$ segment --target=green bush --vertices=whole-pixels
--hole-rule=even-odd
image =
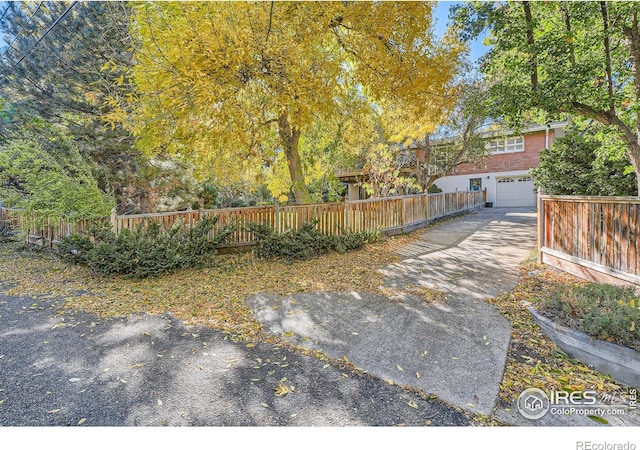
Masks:
[[[610,341],[640,351],[640,299],[636,296],[634,288],[592,283],[584,285],[560,288],[540,304],[539,308],[541,313],[569,327],[582,331],[587,334],[598,339]]]
[[[8,222],[2,221],[0,221],[0,243],[10,242],[15,240],[15,236],[16,234]]]
[[[256,240],[255,255],[261,258],[283,258],[288,260],[301,259],[306,259],[328,253],[333,250],[341,253],[363,247],[367,243],[377,240],[377,234],[365,232],[350,232],[337,236],[330,236],[324,235],[316,229],[317,219],[303,223],[299,230],[287,230],[279,235],[269,225],[257,224],[253,223],[249,224],[249,230],[254,233]]]
[[[379,233],[367,232],[356,232],[350,231],[341,235],[333,236],[333,241],[334,248],[337,252],[341,253],[362,248],[366,244],[379,240]]]
[[[167,231],[162,231],[160,224],[152,221],[146,228],[140,226],[133,231],[125,229],[117,236],[111,231],[103,228],[92,229],[88,236],[74,235],[63,239],[57,248],[60,254],[73,262],[87,265],[98,273],[106,275],[120,275],[141,278],[174,272],[179,269],[190,267],[196,268],[212,265],[219,246],[224,243],[233,232],[235,227],[227,226],[210,239],[209,234],[217,222],[217,217],[204,217],[186,232],[179,223]]]

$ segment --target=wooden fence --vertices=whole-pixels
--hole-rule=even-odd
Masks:
[[[640,238],[638,228],[640,224],[640,197],[609,197],[555,196],[541,195],[538,199],[538,244],[540,261],[593,281],[612,283],[632,283],[640,286]]]
[[[276,206],[272,205],[254,207],[202,210],[194,210],[148,214],[118,215],[113,211],[110,217],[98,219],[111,227],[116,234],[125,229],[134,230],[139,226],[144,227],[155,221],[165,230],[175,226],[191,227],[204,216],[218,216],[218,221],[212,233],[214,234],[226,225],[233,224],[237,226],[231,242],[233,246],[252,245],[255,236],[248,229],[248,223],[267,224],[280,233],[288,229],[297,230],[307,221],[317,219],[316,229],[327,235],[338,235],[348,231],[378,231],[384,234],[407,232],[422,226],[433,220],[459,212],[470,210],[484,205],[485,199],[483,191],[435,194],[424,194],[378,199],[317,204]],[[0,218],[25,231],[34,240],[41,240],[51,245],[58,240],[73,233],[84,232],[96,221],[88,220],[81,221],[61,220],[55,222],[43,220],[36,221],[33,217],[16,210],[0,208]]]

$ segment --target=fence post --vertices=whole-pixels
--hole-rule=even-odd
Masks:
[[[344,206],[343,204],[344,210],[344,231],[347,232],[351,230],[352,225],[351,220],[350,207],[350,203],[348,197],[345,197]]]
[[[110,218],[112,232],[117,235],[118,233],[117,213],[117,211],[115,207],[111,209],[111,213]]]
[[[279,233],[279,221],[280,223],[279,213],[280,209],[278,203],[276,202],[274,206],[274,231],[277,233]]]
[[[539,188],[537,198],[537,228],[538,234],[537,238],[538,250],[538,262],[542,264],[542,248],[545,244],[544,240],[545,232],[545,220],[544,201],[542,197],[543,193],[542,188]]]
[[[457,186],[455,191],[456,199],[456,213],[460,211],[459,202],[459,196]]]
[[[425,215],[425,222],[428,222],[429,220],[429,196],[428,192],[425,192],[424,194],[425,208],[424,207]]]

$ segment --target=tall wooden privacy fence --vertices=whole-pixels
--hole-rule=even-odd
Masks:
[[[640,197],[594,197],[572,196],[551,196],[543,195],[538,198],[538,241],[540,261],[594,281],[619,283],[620,281],[640,285],[640,239],[638,227],[640,226]]]
[[[70,234],[87,231],[92,224],[98,221],[109,224],[116,234],[125,229],[133,230],[140,226],[144,228],[153,222],[158,222],[164,230],[176,226],[191,227],[204,216],[217,216],[218,220],[212,234],[233,223],[237,228],[232,239],[232,245],[250,245],[254,240],[254,235],[246,228],[249,223],[265,224],[270,226],[280,233],[286,230],[298,230],[306,221],[317,220],[316,228],[326,235],[338,235],[348,231],[378,231],[389,234],[410,231],[436,219],[484,205],[484,191],[434,194],[423,194],[389,198],[317,204],[277,206],[270,205],[254,207],[202,210],[194,210],[147,214],[117,215],[114,210],[111,216],[95,220],[74,221],[64,220],[48,223],[16,210],[0,208],[0,220],[4,220],[34,236],[51,244]]]

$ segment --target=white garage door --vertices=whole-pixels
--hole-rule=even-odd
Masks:
[[[497,183],[496,198],[496,207],[535,207],[536,203],[536,196],[534,182],[532,176],[522,176],[500,177],[496,179]]]

